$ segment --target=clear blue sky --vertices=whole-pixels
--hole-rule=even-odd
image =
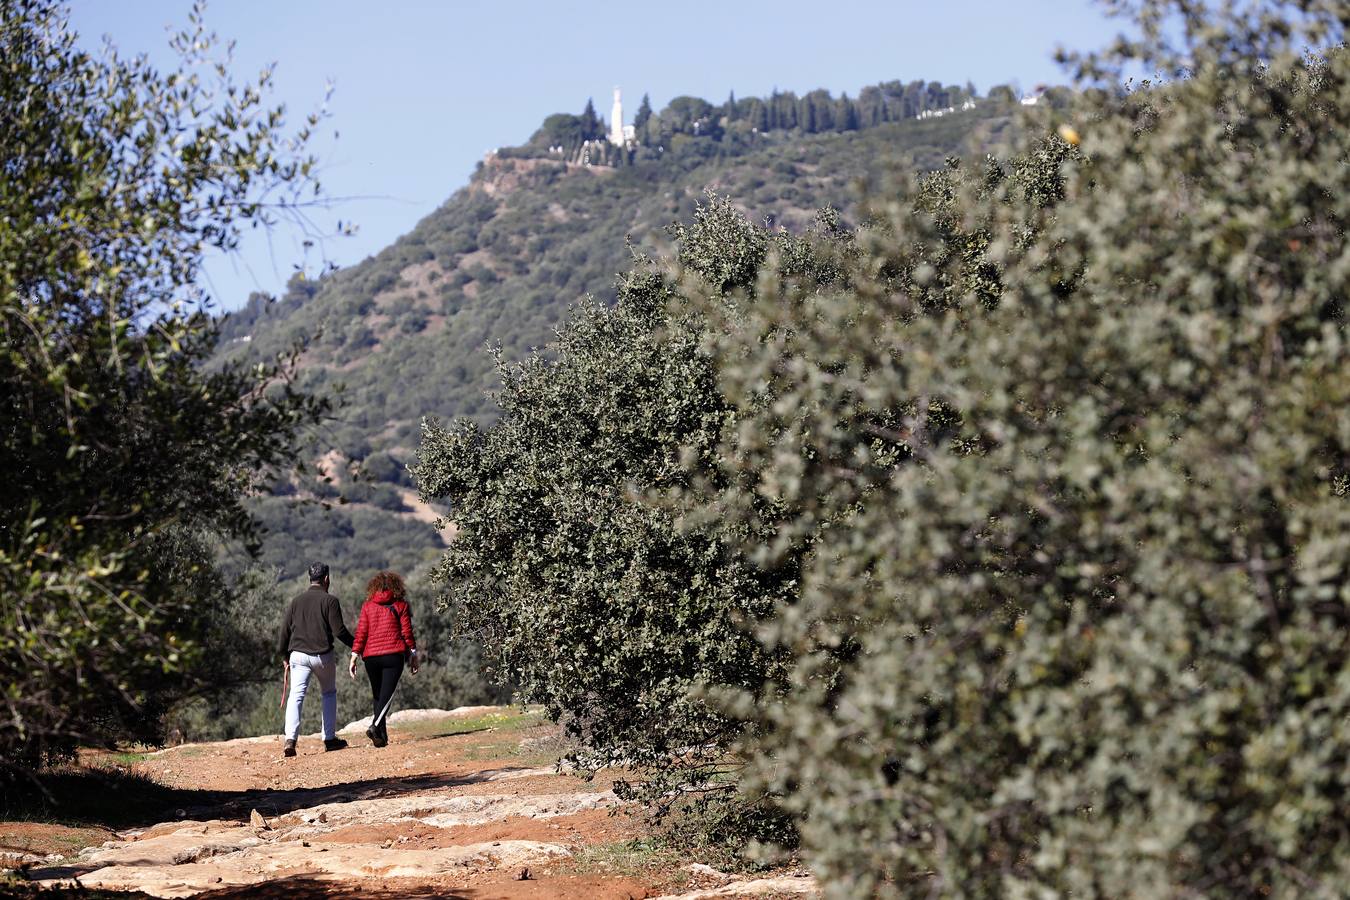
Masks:
[[[324,184],[331,196],[360,198],[341,203],[332,217],[358,221],[359,235],[326,243],[326,257],[346,265],[382,249],[467,182],[476,162],[491,148],[523,143],[548,113],[580,111],[589,96],[607,119],[614,85],[623,87],[628,121],[645,91],[657,110],[682,93],[720,102],[732,90],[741,97],[818,88],[855,95],[865,85],[892,79],[974,83],[982,94],[994,84],[1016,82],[1024,88],[1067,80],[1051,59],[1055,47],[1098,48],[1120,29],[1089,0],[831,0],[827,2],[739,0],[606,3],[398,0],[218,0],[207,7],[207,24],[223,37],[237,40],[235,62],[241,77],[276,62],[276,96],[297,118],[320,105],[327,81],[335,84],[328,130],[318,148],[325,164]],[[125,53],[146,52],[167,62],[167,26],[185,26],[191,0],[73,0],[72,23],[92,47],[105,34]],[[278,293],[296,264],[306,264],[298,234],[284,231],[246,244],[238,260],[212,259],[206,287],[224,309],[238,306],[253,289]],[[322,260],[311,250],[308,267],[313,272]]]

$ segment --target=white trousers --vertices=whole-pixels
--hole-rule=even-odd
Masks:
[[[335,738],[337,709],[336,669],[333,651],[316,656],[292,650],[289,658],[290,666],[290,684],[285,717],[285,737],[290,740],[296,740],[299,733],[302,709],[311,674],[317,678],[321,690],[322,702],[322,730],[325,741]]]

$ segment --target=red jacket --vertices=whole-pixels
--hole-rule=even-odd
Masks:
[[[395,600],[389,591],[377,591],[369,597],[361,609],[351,650],[363,658],[396,653],[403,653],[416,649],[409,605],[403,599]]]

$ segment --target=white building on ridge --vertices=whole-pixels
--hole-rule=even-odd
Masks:
[[[616,86],[614,90],[614,101],[611,113],[611,122],[609,138],[610,143],[622,147],[635,139],[635,127],[631,125],[624,125],[620,88]]]

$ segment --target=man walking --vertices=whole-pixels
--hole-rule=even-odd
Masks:
[[[336,693],[336,670],[333,649],[335,636],[348,646],[353,645],[353,637],[344,624],[338,599],[329,593],[329,566],[316,562],[308,568],[310,587],[290,601],[279,633],[278,650],[284,656],[283,668],[289,670],[290,686],[286,707],[284,757],[295,757],[303,705],[311,673],[317,678],[322,692],[322,722],[325,751],[339,750],[348,746],[346,741],[336,737],[337,698]]]

